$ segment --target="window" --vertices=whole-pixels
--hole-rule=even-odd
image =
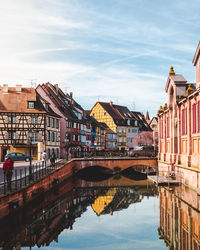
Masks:
[[[56,157],[59,158],[59,149],[57,147],[56,152]]]
[[[196,104],[193,104],[192,110],[193,112],[192,111],[193,115],[193,133],[196,133]]]
[[[8,116],[8,123],[16,123],[16,117],[14,116]]]
[[[38,141],[38,132],[34,132],[36,133],[33,133],[32,140],[33,143]]]
[[[50,131],[47,131],[47,138],[49,142],[50,140]]]
[[[163,119],[161,119],[161,137],[163,140],[163,134],[164,136],[163,129]]]
[[[13,140],[11,139],[16,139],[16,132],[8,132],[8,139]]]
[[[170,119],[171,118],[167,117],[167,138],[171,137],[170,136]]]
[[[60,140],[60,136],[58,131],[56,134],[56,141],[59,142]]]
[[[37,124],[38,122],[38,118],[36,117],[31,117],[31,124]]]
[[[56,119],[52,118],[52,126],[54,129],[55,125],[55,120]]]
[[[198,109],[197,107],[198,111],[197,110],[198,117],[198,132],[200,132],[200,100],[198,103]]]
[[[51,122],[50,117],[48,117],[47,122],[47,126],[50,127],[50,120]]]
[[[55,132],[52,132],[52,142],[55,142]]]
[[[74,128],[76,128],[76,123],[74,121]]]
[[[28,101],[28,109],[34,109],[34,102],[30,101]]]
[[[187,108],[186,108],[182,110],[182,135],[186,135],[187,133]]]
[[[59,121],[60,120],[56,119],[56,128],[59,129]]]

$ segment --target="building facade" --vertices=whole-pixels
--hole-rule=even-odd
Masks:
[[[59,88],[58,84],[53,85],[48,82],[48,83],[37,86],[36,90],[39,95],[44,99],[49,102],[49,104],[53,111],[61,117],[60,122],[61,129],[60,138],[60,150],[62,158],[66,158],[70,150],[75,150],[80,151],[82,147],[86,147],[86,121],[84,111],[80,105],[73,99],[72,93],[66,94]]]
[[[60,153],[59,149],[60,139],[60,116],[55,113],[49,106],[49,103],[40,97],[33,88],[24,88],[20,85],[13,87],[8,87],[8,85],[3,85],[0,89],[0,145],[1,161],[3,161],[7,152],[18,152],[27,154],[31,153],[34,159],[40,159],[43,151],[45,150],[50,152],[55,151],[58,157]]]
[[[117,148],[120,150],[126,150],[133,147],[133,141],[134,137],[138,130],[138,125],[139,125],[137,120],[133,114],[127,107],[113,104],[112,102],[108,103],[104,102],[97,102],[92,109],[90,115],[92,116],[99,122],[105,123],[109,128],[112,131],[117,134]]]
[[[196,66],[196,83],[188,83],[186,79],[181,75],[175,74],[173,67],[171,67],[167,81],[165,90],[168,96],[168,103],[164,105],[164,107],[161,106],[158,112],[159,134],[159,171],[166,173],[169,171],[175,171],[177,176],[181,176],[181,182],[198,190],[200,186],[200,87],[200,45],[198,45],[193,61],[194,66]]]

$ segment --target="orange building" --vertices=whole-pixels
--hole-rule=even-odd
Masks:
[[[193,60],[193,64],[196,68],[196,83],[188,83],[186,79],[181,75],[175,73],[173,67],[171,67],[167,81],[165,90],[168,96],[168,103],[164,105],[164,107],[161,106],[158,112],[159,134],[159,172],[165,174],[169,171],[175,171],[176,175],[180,177],[181,182],[198,190],[200,186],[200,43],[199,43]]]

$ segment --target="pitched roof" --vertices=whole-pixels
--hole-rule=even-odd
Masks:
[[[194,66],[196,66],[198,58],[199,58],[200,52],[200,40],[196,49],[194,57],[192,62]]]
[[[5,92],[4,94],[3,87],[0,87],[0,112],[23,112],[32,113],[41,112],[45,112],[45,111],[37,102],[36,92],[34,88],[21,88],[21,91],[19,92],[16,91],[16,87],[9,87],[8,86],[6,94]],[[28,109],[28,104],[29,100],[31,102],[35,102],[35,108],[33,109]]]
[[[111,103],[102,102],[98,102],[104,109],[113,119],[116,125],[123,126],[127,126],[127,120],[133,121],[134,117],[133,117],[131,112],[126,106],[116,105],[111,102]]]
[[[172,80],[176,85],[180,85],[188,83],[187,82],[187,80],[181,75],[178,74],[174,75],[169,75],[166,83],[165,91],[167,92],[169,87],[170,80]]]
[[[77,117],[73,111],[73,106],[69,101],[67,98],[67,97],[63,92],[58,86],[56,87],[52,85],[52,84],[48,82],[49,83],[43,84],[41,86],[43,89],[49,96],[56,106],[64,116],[66,116],[69,120],[77,122],[82,122]],[[83,119],[81,120],[83,121],[85,120]],[[74,102],[77,104],[75,101]]]
[[[139,127],[140,131],[152,131],[152,130],[146,120],[144,116],[141,112],[133,111],[131,111],[132,113],[135,117],[139,124]]]
[[[157,117],[153,117],[149,123],[149,127],[154,120],[158,123],[158,118]]]

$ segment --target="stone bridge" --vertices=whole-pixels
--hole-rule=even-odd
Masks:
[[[120,172],[126,169],[131,168],[132,168],[136,170],[142,169],[140,170],[144,171],[148,168],[146,167],[151,167],[153,171],[157,171],[157,158],[149,158],[145,157],[139,158],[131,158],[125,157],[127,158],[122,158],[118,157],[120,158],[96,158],[78,159],[74,159],[74,163],[73,165],[76,171],[78,171],[88,167],[98,166],[102,167],[107,168],[115,172],[117,168],[119,172]]]

